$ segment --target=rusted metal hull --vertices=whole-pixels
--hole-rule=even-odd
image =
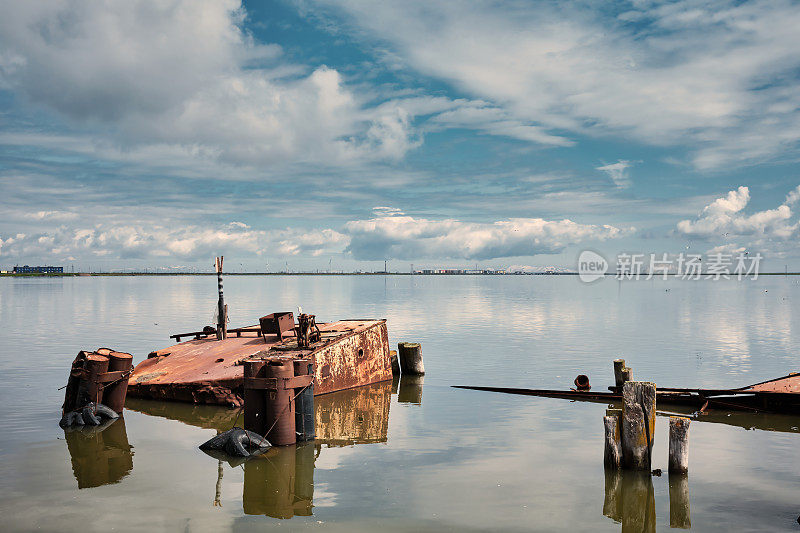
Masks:
[[[284,333],[282,338],[275,334],[263,336],[256,332],[248,332],[218,341],[215,337],[190,340],[152,353],[134,369],[129,381],[128,396],[151,399],[232,406],[243,405],[243,361],[250,359],[267,359],[275,356],[312,359],[314,366],[315,396],[392,379],[386,320],[347,320],[319,325],[322,339],[306,349],[299,349],[294,335]]]
[[[800,374],[795,373],[745,387],[727,389],[657,388],[657,399],[659,403],[689,406],[699,408],[714,408],[755,412],[800,414]],[[453,386],[457,388],[513,394],[568,399],[573,400],[602,402],[622,400],[617,387],[609,387],[610,392],[512,388],[473,386]]]

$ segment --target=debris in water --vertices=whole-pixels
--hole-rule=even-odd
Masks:
[[[262,453],[272,446],[266,439],[254,432],[237,427],[232,428],[232,429],[218,435],[207,441],[199,446],[201,450],[223,451],[232,456],[248,457]]]

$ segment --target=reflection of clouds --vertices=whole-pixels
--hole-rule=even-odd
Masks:
[[[742,385],[795,370],[800,344],[796,317],[800,286],[791,278],[765,277],[755,282],[618,282],[608,279],[586,286],[573,277],[518,276],[498,277],[373,276],[291,277],[226,276],[225,293],[234,325],[252,324],[265,313],[302,307],[322,319],[388,317],[391,341],[422,341],[427,372],[422,405],[399,403],[392,397],[386,444],[322,449],[315,472],[314,518],[336,529],[377,527],[487,529],[596,530],[611,522],[600,514],[604,491],[602,463],[602,404],[583,404],[449,389],[451,383],[567,388],[578,371],[589,374],[594,388],[601,390],[612,381],[611,360],[622,355],[634,369],[634,377],[668,385]],[[65,442],[52,442],[61,431],[56,424],[69,362],[79,349],[110,345],[134,353],[139,361],[152,349],[169,346],[168,334],[208,323],[217,300],[214,276],[193,277],[0,280],[0,320],[6,328],[2,346],[0,393],[19,401],[19,413],[0,412],[3,452],[0,508],[9,529],[86,530],[86,509],[120,508],[120,516],[92,516],[91,527],[121,530],[158,529],[229,529],[242,512],[243,475],[240,469],[225,467],[221,508],[213,508],[217,463],[195,448],[215,431],[126,411],[127,434],[135,453],[133,470],[121,483],[77,492]],[[796,506],[796,472],[785,466],[795,464],[798,435],[745,430],[739,427],[692,422],[690,463],[692,528],[774,530],[787,527],[782,517]],[[654,480],[659,526],[668,526],[667,476]],[[659,418],[654,451],[655,467],[666,467],[667,425]]]

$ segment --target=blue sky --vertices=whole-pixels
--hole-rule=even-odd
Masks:
[[[63,0],[41,3],[0,1],[0,194],[4,215],[0,221],[0,265],[45,263],[90,268],[196,267],[209,270],[213,255],[223,254],[240,269],[379,269],[387,259],[394,270],[428,266],[573,266],[582,249],[597,250],[611,259],[620,252],[656,253],[761,252],[767,270],[800,269],[799,224],[800,58],[800,6],[795,2],[501,2],[385,2],[308,0],[263,2],[200,0],[77,2]]]

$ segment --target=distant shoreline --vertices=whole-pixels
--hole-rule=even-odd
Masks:
[[[399,272],[225,272],[223,276],[577,276],[578,272],[526,272],[504,273],[421,273]],[[55,277],[138,276],[216,276],[215,272],[101,272],[87,273],[1,273],[0,277],[30,277],[34,278]],[[767,272],[758,274],[758,276],[800,276],[800,272]],[[715,274],[700,273],[700,277],[713,276]],[[614,277],[617,273],[606,273],[605,276]],[[642,274],[639,281],[646,280],[646,274]],[[651,279],[660,278],[662,274],[658,274]],[[733,279],[735,274],[727,275]],[[671,274],[668,278],[676,278]]]

